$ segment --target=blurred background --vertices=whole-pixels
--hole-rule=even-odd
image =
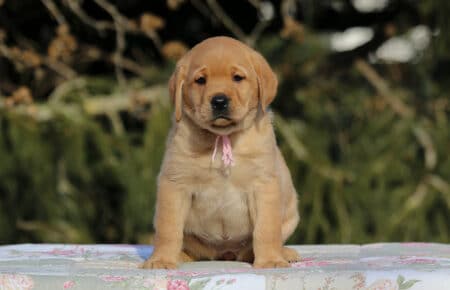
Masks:
[[[45,242],[89,243],[148,243],[151,239],[157,174],[159,170],[172,110],[167,91],[167,82],[177,60],[186,50],[207,37],[218,35],[232,36],[252,46],[264,55],[278,75],[280,83],[278,96],[273,105],[278,142],[287,160],[299,195],[302,220],[290,243],[366,243],[378,241],[413,241],[450,242],[450,12],[450,2],[446,0],[287,0],[280,1],[252,0],[231,1],[216,0],[0,0],[0,243]]]

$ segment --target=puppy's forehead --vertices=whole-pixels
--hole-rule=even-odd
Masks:
[[[204,67],[211,73],[220,73],[234,66],[248,67],[250,64],[248,53],[251,49],[245,45],[231,38],[223,37],[216,37],[205,40],[191,49],[191,71],[194,71]]]

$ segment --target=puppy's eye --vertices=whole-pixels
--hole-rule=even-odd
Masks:
[[[233,81],[238,82],[242,81],[245,77],[240,75],[234,75],[233,77]]]
[[[199,77],[195,79],[195,81],[197,84],[204,85],[206,82],[206,78],[204,77]]]

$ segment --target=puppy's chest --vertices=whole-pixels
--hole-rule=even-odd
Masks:
[[[214,241],[243,240],[251,233],[251,226],[249,210],[249,195],[245,188],[237,187],[228,182],[223,183],[214,183],[195,188],[192,193],[192,202],[185,228],[185,232],[192,233],[205,240]]]
[[[189,192],[192,196],[192,209],[199,212],[203,215],[208,217],[219,216],[225,217],[229,215],[238,215],[246,214],[249,195],[253,190],[254,186],[254,180],[245,178],[242,174],[237,166],[231,167],[226,167],[220,166],[195,170],[190,176],[193,182],[188,187]]]
[[[248,202],[248,191],[244,188],[236,187],[229,183],[220,184],[215,182],[214,184],[206,185],[199,187],[193,188],[192,197],[192,208],[195,210],[199,210],[203,214],[210,216],[218,214],[223,215],[235,211],[246,211]]]
[[[250,219],[249,198],[251,197],[250,193],[254,190],[254,183],[257,177],[249,175],[257,174],[254,170],[250,170],[251,164],[239,164],[245,160],[239,157],[235,159],[235,165],[230,167],[226,167],[221,164],[221,158],[216,158],[216,162],[201,160],[197,160],[197,167],[188,173],[183,174],[189,193],[192,197],[192,204],[185,227],[185,232],[191,233],[205,240],[214,241],[245,240],[251,234],[252,228]]]

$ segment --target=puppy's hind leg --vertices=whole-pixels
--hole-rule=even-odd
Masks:
[[[218,255],[217,250],[213,247],[206,244],[199,240],[196,236],[189,234],[185,234],[183,241],[183,252],[193,260],[191,261],[206,260],[212,260],[216,259]]]
[[[183,250],[180,255],[179,261],[182,263],[186,263],[195,261],[195,259],[188,254]]]
[[[236,260],[239,261],[243,262],[252,263],[254,262],[254,254],[252,244],[250,243],[251,244],[243,248],[237,253],[237,257]]]

